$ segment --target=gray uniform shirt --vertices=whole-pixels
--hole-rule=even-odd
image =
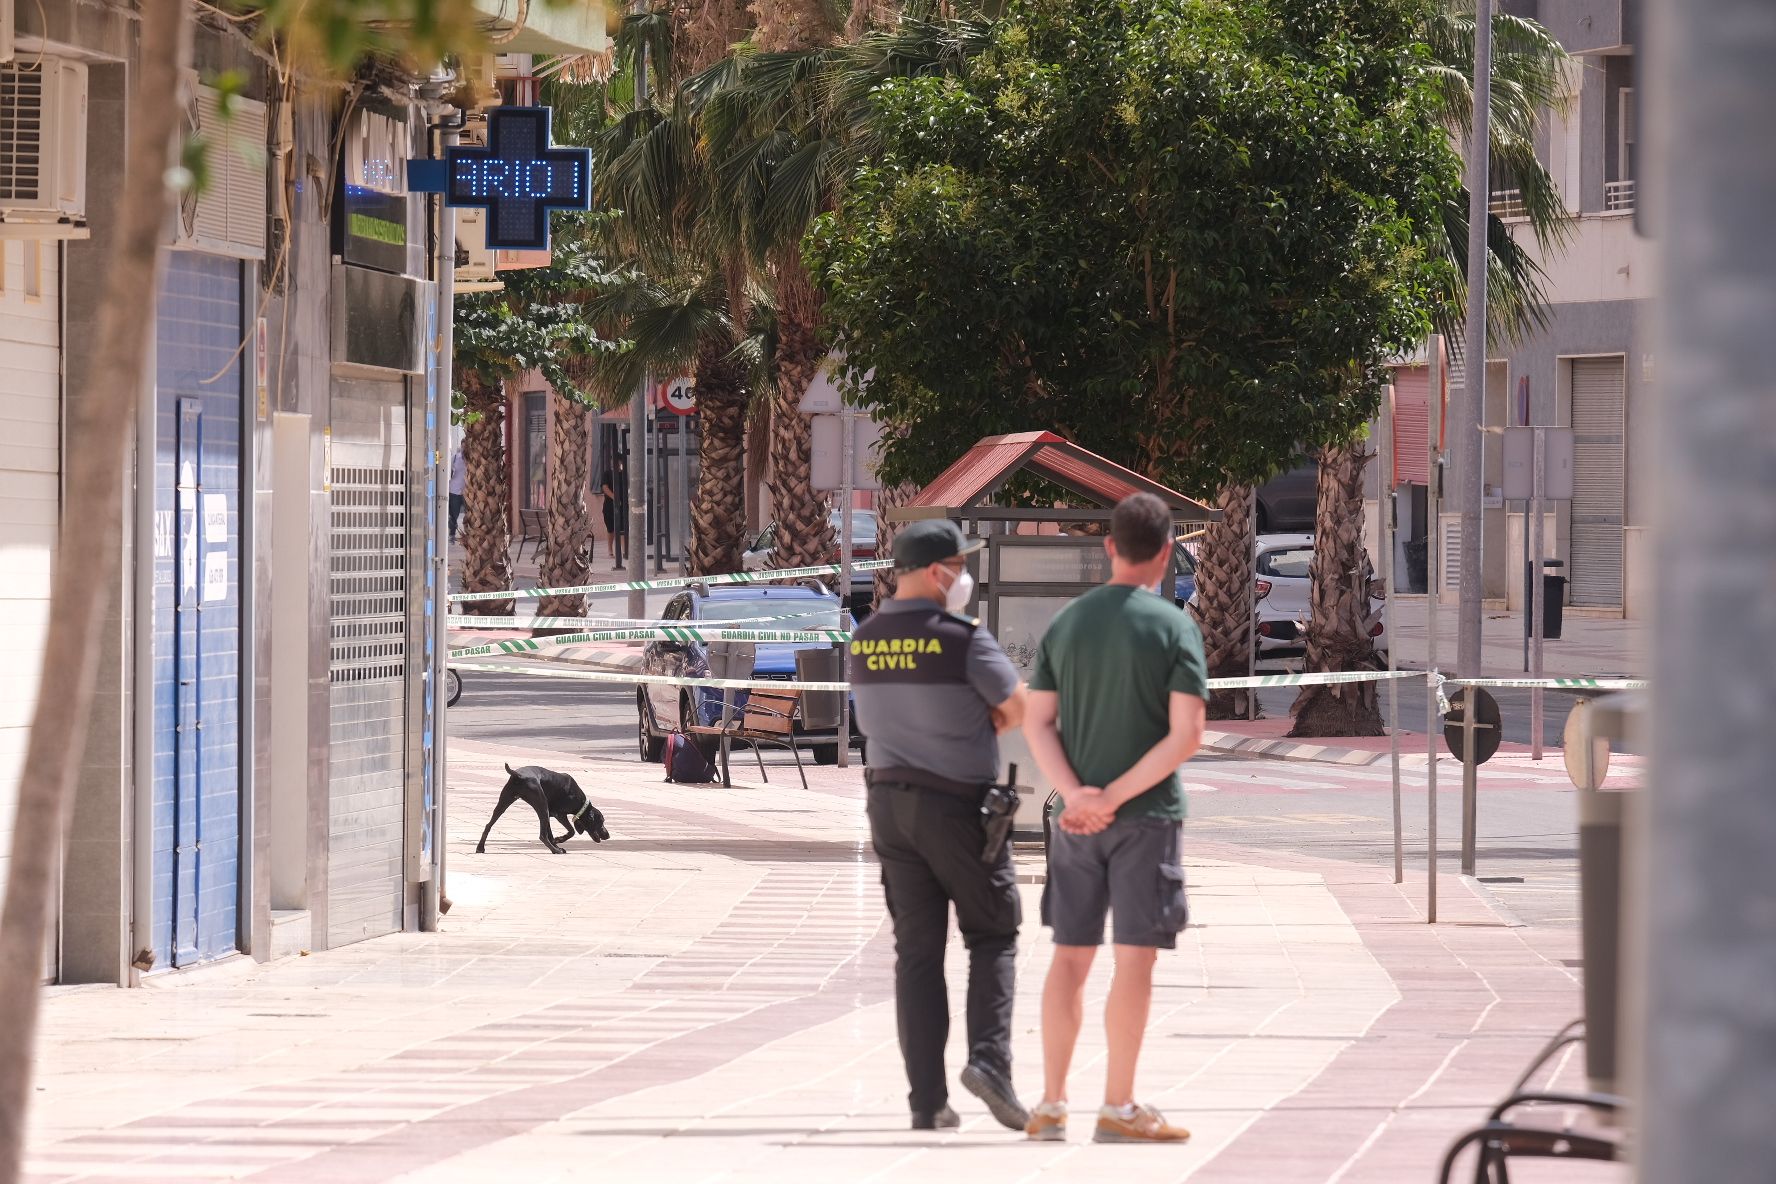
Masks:
[[[946,612],[934,600],[896,598],[885,603],[855,631],[848,658],[859,725],[867,737],[867,764],[873,768],[913,768],[958,781],[990,781],[998,776],[1000,756],[990,710],[1010,698],[1020,683],[1019,674],[988,629]]]

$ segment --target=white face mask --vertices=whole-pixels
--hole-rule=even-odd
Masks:
[[[953,612],[959,612],[965,609],[972,595],[974,587],[973,577],[967,569],[963,569],[951,584],[945,596],[945,608]]]

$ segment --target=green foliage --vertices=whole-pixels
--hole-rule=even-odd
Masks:
[[[423,71],[454,55],[470,54],[484,48],[486,18],[470,0],[226,0],[219,6],[243,19],[258,19],[260,34],[268,41],[276,37],[290,57],[306,70],[348,77],[368,57],[398,59]],[[578,0],[537,0],[538,5],[561,6]]]
[[[472,372],[491,384],[535,369],[563,395],[591,407],[599,402],[588,379],[593,360],[621,349],[623,343],[602,338],[593,323],[590,307],[603,291],[620,281],[591,250],[570,240],[557,242],[552,267],[499,273],[505,286],[502,291],[460,294],[454,300],[453,344],[455,373]],[[463,423],[467,416],[462,393],[453,391],[453,419]]]
[[[1535,149],[1536,127],[1546,111],[1560,109],[1566,101],[1564,73],[1572,59],[1545,28],[1531,20],[1502,13],[1494,14],[1489,148],[1493,175],[1518,192],[1531,234],[1544,254],[1564,249],[1572,227],[1564,199]],[[1457,143],[1472,126],[1475,23],[1474,0],[1439,0],[1422,24],[1420,60],[1439,120]],[[1496,215],[1488,214],[1487,279],[1489,335],[1495,340],[1518,340],[1542,326],[1546,320],[1545,272],[1525,244],[1519,241]],[[1468,196],[1465,186],[1448,197],[1445,213],[1444,253],[1447,263],[1433,316],[1440,331],[1460,339],[1466,316]]]
[[[1419,339],[1443,268],[1441,211],[1458,178],[1413,46],[1426,9],[1414,0],[1020,0],[994,28],[989,46],[958,75],[892,79],[873,91],[878,154],[855,172],[836,211],[818,220],[805,248],[853,384],[874,371],[860,398],[902,434],[887,443],[885,480],[924,482],[978,436],[1046,427],[1183,490],[1206,494],[1227,480],[1260,481],[1298,449],[1349,438],[1375,411],[1384,363]]]

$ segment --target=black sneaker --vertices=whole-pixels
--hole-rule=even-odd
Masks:
[[[1011,1083],[1004,1074],[992,1067],[978,1062],[970,1062],[961,1073],[960,1080],[962,1085],[985,1103],[997,1121],[1009,1129],[1023,1131],[1029,1121],[1029,1113],[1019,1101]]]
[[[935,1112],[913,1112],[911,1120],[911,1130],[933,1130],[954,1129],[960,1126],[960,1118],[950,1106],[946,1105]]]

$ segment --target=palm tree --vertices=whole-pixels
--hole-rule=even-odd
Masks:
[[[811,422],[800,409],[801,399],[827,357],[822,296],[803,265],[801,243],[814,218],[834,207],[845,180],[875,146],[870,120],[872,87],[889,77],[958,71],[988,42],[987,24],[931,18],[932,4],[917,3],[890,24],[892,5],[855,0],[847,28],[883,27],[850,44],[840,44],[840,13],[820,0],[757,0],[758,28],[746,50],[687,80],[685,88],[713,163],[718,202],[753,264],[765,268],[776,296],[775,392],[768,408],[771,430],[769,482],[777,524],[777,558],[789,566],[825,562],[834,548],[826,497],[812,489]]]
[[[571,240],[557,245],[554,267],[508,274],[505,291],[465,296],[457,302],[454,332],[455,364],[464,427],[465,495],[463,591],[502,591],[511,588],[509,549],[510,483],[504,442],[505,380],[536,368],[553,388],[557,414],[550,482],[551,502],[548,548],[541,572],[545,585],[582,585],[590,575],[589,522],[585,509],[586,409],[592,404],[580,377],[616,344],[601,338],[591,324],[587,306],[610,281],[595,258]],[[582,615],[583,597],[549,598],[538,607],[544,615]],[[466,601],[465,609],[483,615],[512,615],[512,601]]]
[[[710,5],[693,19],[683,10],[656,10],[628,17],[616,41],[616,57],[634,76],[646,64],[657,83],[647,103],[637,103],[600,136],[598,185],[618,211],[606,235],[614,251],[631,264],[628,276],[594,311],[608,333],[626,339],[626,347],[598,368],[595,381],[608,400],[621,401],[650,375],[692,374],[701,429],[699,487],[692,503],[691,569],[695,575],[738,571],[745,538],[745,422],[757,383],[755,359],[769,354],[756,330],[769,297],[756,287],[728,203],[721,202],[696,125],[696,111],[677,63],[714,64],[745,26],[746,8],[735,0],[723,5]]]
[[[1305,671],[1375,669],[1382,665],[1368,632],[1370,561],[1363,544],[1363,476],[1368,457],[1365,440],[1361,436],[1321,450],[1308,626],[1305,640]],[[1489,145],[1495,174],[1508,177],[1518,190],[1529,230],[1542,253],[1561,249],[1572,226],[1557,186],[1535,153],[1534,132],[1543,112],[1561,106],[1569,55],[1549,33],[1533,20],[1500,14],[1493,17],[1494,54]],[[1486,282],[1489,334],[1496,339],[1516,340],[1542,326],[1545,318],[1544,271],[1499,216],[1489,214]],[[1471,0],[1453,0],[1437,7],[1423,25],[1422,39],[1428,48],[1427,77],[1437,97],[1440,118],[1454,141],[1471,125],[1475,6]],[[1295,717],[1292,736],[1380,735],[1384,733],[1375,683],[1303,688],[1290,710]],[[1449,264],[1431,315],[1441,331],[1457,342],[1466,313],[1468,196],[1464,188],[1445,203],[1441,248]]]
[[[1203,631],[1207,672],[1210,678],[1242,677],[1248,674],[1255,616],[1251,602],[1252,578],[1254,486],[1229,481],[1218,493],[1217,504],[1222,517],[1207,526],[1198,557],[1194,612]],[[1208,710],[1211,719],[1234,719],[1249,714],[1251,691],[1215,691],[1210,696]]]

